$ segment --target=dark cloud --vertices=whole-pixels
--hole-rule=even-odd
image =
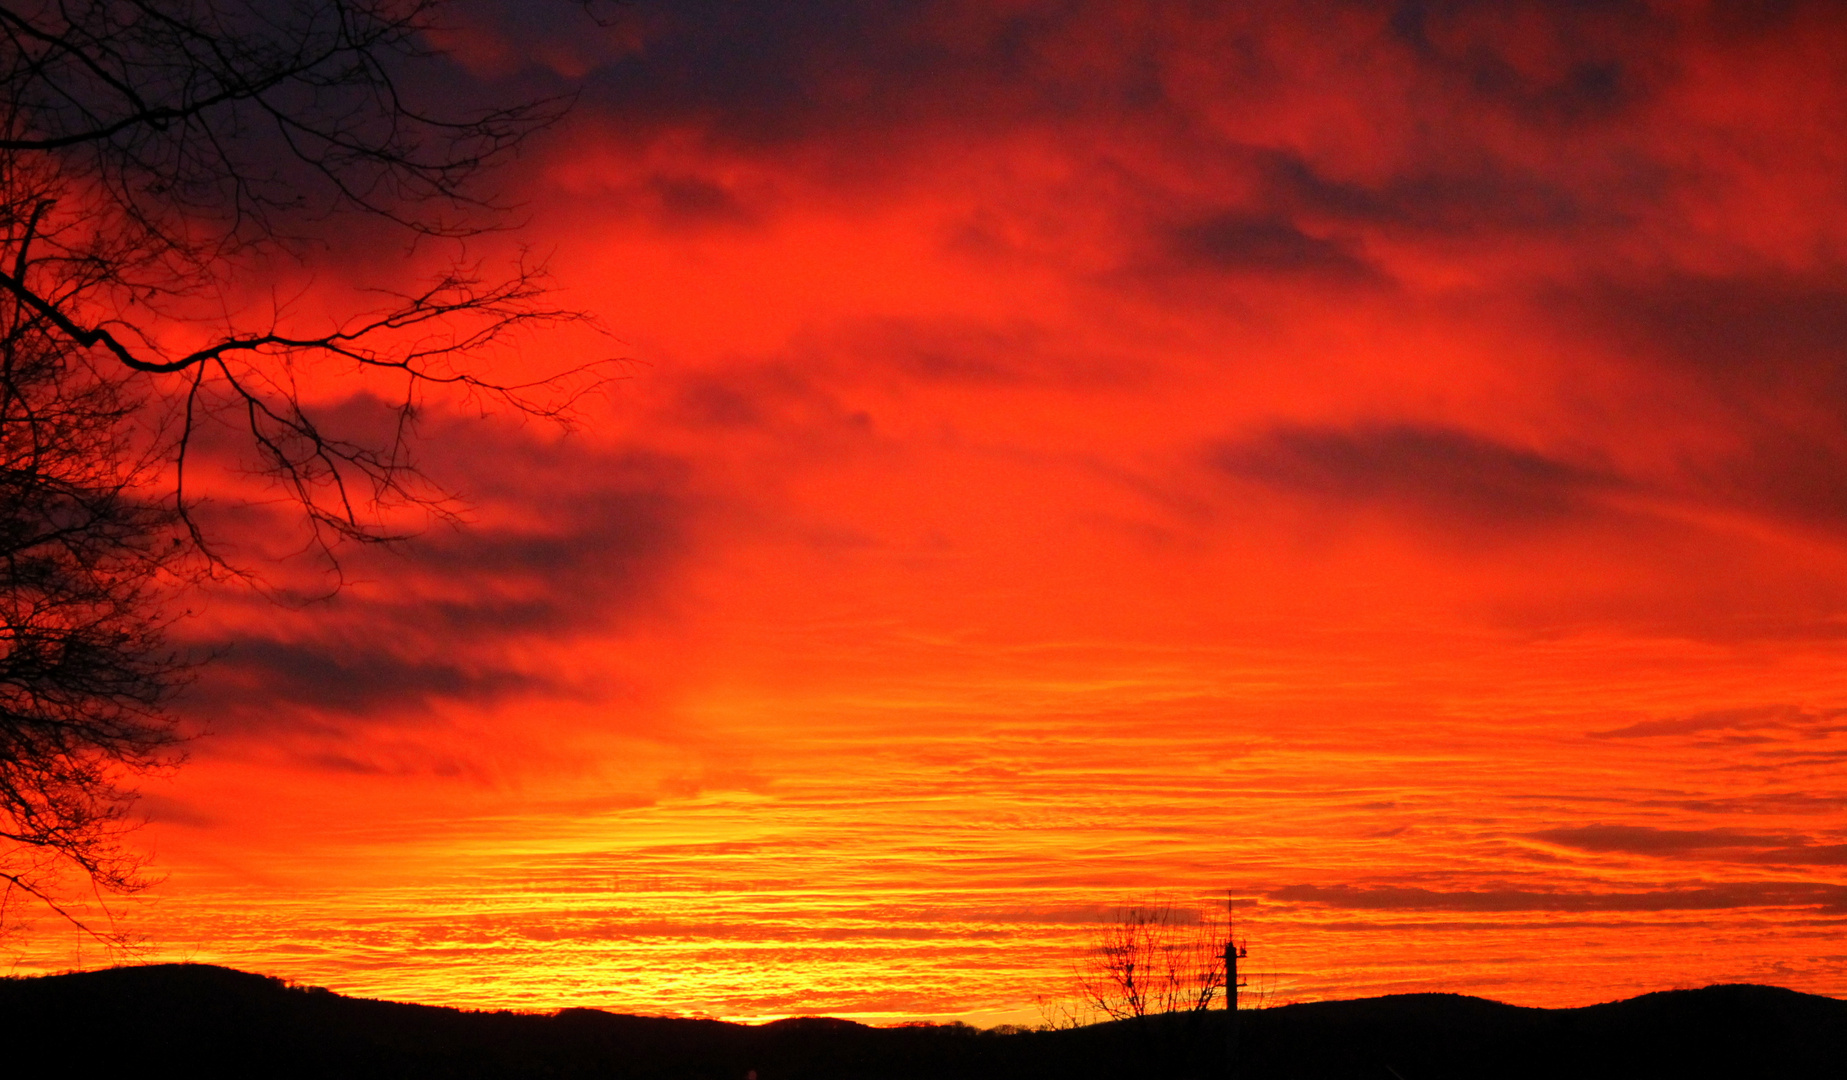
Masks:
[[[1653,911],[1712,910],[1759,907],[1795,907],[1847,913],[1847,885],[1809,882],[1742,882],[1698,888],[1675,888],[1627,892],[1550,892],[1510,889],[1470,891],[1445,891],[1408,887],[1363,887],[1296,885],[1273,890],[1266,894],[1273,900],[1313,904],[1352,910],[1455,911],[1482,912],[1534,911]]]
[[[1533,838],[1585,851],[1645,854],[1670,854],[1728,848],[1770,848],[1804,844],[1804,839],[1797,837],[1742,833],[1732,829],[1694,830],[1659,829],[1645,826],[1591,825],[1546,830],[1525,834]]]
[[[1805,389],[1823,388],[1847,395],[1847,287],[1847,267],[1801,274],[1665,275],[1650,279],[1597,281],[1549,289],[1538,298],[1544,309],[1569,325],[1573,322],[1632,357],[1652,359],[1717,382],[1732,392],[1774,390],[1794,373],[1811,373]]]
[[[1593,738],[1628,738],[1669,736],[1716,730],[1752,730],[1770,728],[1805,728],[1814,727],[1844,715],[1838,710],[1814,711],[1791,705],[1764,706],[1705,711],[1681,717],[1672,717],[1640,722],[1611,730],[1590,733]]]
[[[1819,6],[1812,0],[1715,0],[1707,5],[1712,28],[1720,39],[1753,40],[1787,29],[1796,15],[1804,9],[1814,10]]]
[[[965,134],[1080,117],[1173,120],[1207,132],[1172,85],[1187,78],[1193,53],[1208,49],[1228,95],[1246,94],[1256,109],[1271,104],[1265,92],[1288,69],[1266,5],[1177,5],[1062,1],[1001,5],[942,0],[903,4],[823,0],[797,5],[681,0],[609,7],[614,26],[598,30],[562,11],[541,19],[528,4],[481,4],[477,52],[499,50],[499,67],[515,54],[534,70],[584,70],[584,109],[612,120],[611,131],[638,138],[667,127],[695,127],[717,142],[748,153],[849,134],[883,148],[952,119]],[[1458,103],[1459,118],[1492,111],[1534,128],[1555,129],[1608,123],[1646,102],[1673,69],[1664,59],[1681,41],[1683,17],[1635,4],[1540,3],[1520,6],[1485,3],[1400,3],[1377,29],[1375,7],[1335,1],[1294,11],[1371,51],[1389,51],[1413,73],[1410,85],[1378,90]],[[1445,130],[1452,143],[1466,133]]]
[[[756,397],[719,378],[694,379],[683,380],[673,411],[678,422],[696,428],[719,428],[740,429],[756,427],[765,422],[765,412]]]
[[[1364,226],[1396,235],[1503,236],[1509,233],[1557,235],[1590,227],[1614,227],[1632,220],[1626,204],[1658,193],[1663,182],[1654,170],[1634,164],[1623,190],[1613,190],[1605,183],[1595,192],[1574,190],[1559,175],[1501,160],[1484,153],[1465,163],[1431,160],[1420,162],[1404,171],[1368,182],[1336,178],[1295,152],[1266,148],[1253,154],[1263,201],[1288,213],[1353,226]]]
[[[906,381],[996,387],[1027,386],[1067,388],[1090,388],[1122,384],[1141,375],[1141,365],[1083,347],[1080,343],[1056,338],[1043,327],[1024,319],[996,322],[961,319],[880,318],[860,321],[834,340],[816,345],[816,351],[835,357],[840,369],[855,376],[867,371],[900,375]]]
[[[1847,529],[1847,447],[1838,431],[1821,425],[1794,427],[1764,418],[1753,418],[1741,424],[1746,442],[1740,453],[1709,468],[1694,471],[1695,480],[1725,502],[1767,512],[1777,517],[1836,534]],[[1847,393],[1839,401],[1847,406]]]
[[[1688,830],[1658,829],[1644,826],[1592,825],[1547,830],[1526,834],[1532,838],[1580,850],[1603,853],[1620,853],[1669,858],[1697,858],[1723,862],[1801,866],[1826,866],[1847,865],[1847,844],[1813,844],[1804,836],[1751,833],[1730,829]]]
[[[1826,266],[1804,274],[1669,275],[1626,281],[1603,280],[1547,289],[1537,299],[1547,318],[1659,385],[1727,430],[1725,450],[1687,458],[1678,481],[1702,498],[1833,531],[1847,529],[1847,436],[1837,419],[1847,408],[1847,267]]]
[[[1754,853],[1738,861],[1795,866],[1847,866],[1847,844],[1809,845]]]
[[[716,138],[739,149],[777,147],[832,127],[872,125],[882,110],[887,123],[918,112],[919,101],[894,113],[900,85],[922,90],[942,81],[947,72],[966,69],[968,61],[916,31],[935,5],[886,5],[827,0],[797,6],[729,3],[722,0],[689,0],[675,4],[638,4],[626,21],[639,32],[642,48],[600,66],[589,79],[585,106],[640,130],[697,122]]]
[[[421,572],[472,582],[477,588],[464,598],[416,596],[403,603],[380,601],[373,608],[390,607],[401,620],[415,619],[459,634],[560,633],[608,627],[619,622],[653,592],[658,574],[668,569],[677,555],[688,508],[674,492],[660,491],[591,490],[574,493],[566,519],[539,522],[533,528],[468,526],[442,537],[427,537],[406,547],[400,558]],[[599,463],[591,456],[579,466],[594,472]]]
[[[658,206],[659,217],[669,224],[684,226],[719,225],[749,225],[758,221],[758,215],[748,209],[732,190],[711,179],[692,175],[657,175],[650,178],[648,188]]]
[[[349,584],[325,600],[298,608],[264,607],[257,625],[212,648],[217,654],[184,700],[186,711],[220,733],[249,728],[313,730],[358,721],[418,718],[441,700],[491,705],[518,697],[579,698],[594,691],[518,656],[535,641],[558,645],[574,637],[619,629],[660,597],[660,583],[679,563],[690,513],[681,464],[662,458],[593,450],[572,440],[533,440],[502,425],[453,423],[431,432],[428,451],[441,467],[466,474],[476,506],[494,522],[439,528],[390,549],[369,548],[345,552],[340,573]],[[259,598],[238,594],[234,603],[264,604]]]
[[[134,811],[142,820],[163,825],[194,829],[207,829],[216,827],[221,824],[220,819],[202,810],[191,802],[159,793],[142,792],[135,797]]]
[[[410,705],[417,713],[430,700],[445,699],[494,703],[513,695],[560,692],[562,685],[544,675],[406,655],[401,643],[386,633],[368,641],[368,633],[358,639],[313,640],[296,642],[246,638],[229,645],[188,700],[189,709],[222,719],[256,714],[273,719],[279,714],[303,712],[354,716],[398,714]],[[372,623],[374,632],[391,624]]]
[[[1211,464],[1233,476],[1283,491],[1343,504],[1382,504],[1447,525],[1467,527],[1541,526],[1596,512],[1599,497],[1623,485],[1610,474],[1452,428],[1393,424],[1346,429],[1299,426],[1278,428],[1256,438],[1218,445],[1210,454]]]
[[[1322,275],[1354,282],[1375,279],[1379,272],[1355,252],[1350,244],[1307,234],[1291,222],[1278,217],[1253,216],[1233,211],[1205,217],[1173,228],[1170,235],[1171,254],[1184,266],[1228,272],[1297,275]]]
[[[480,762],[448,752],[422,747],[408,754],[402,747],[390,754],[367,754],[328,750],[290,755],[295,764],[310,770],[370,777],[401,777],[425,775],[451,779],[466,778],[482,781],[488,779],[489,771]]]
[[[674,423],[707,433],[774,438],[780,450],[813,449],[863,440],[870,430],[872,417],[830,384],[827,374],[832,345],[801,350],[801,355],[740,364],[721,371],[687,371],[673,378],[667,415]],[[861,355],[854,350],[852,360],[859,364]]]
[[[1580,123],[1610,117],[1646,94],[1649,82],[1646,58],[1673,29],[1673,21],[1635,1],[1590,4],[1566,0],[1487,2],[1480,0],[1402,0],[1393,7],[1389,25],[1392,36],[1429,69],[1444,75],[1448,84],[1480,103],[1495,105],[1535,122]]]
[[[1637,805],[1708,814],[1736,814],[1759,815],[1769,813],[1783,813],[1801,815],[1835,815],[1847,810],[1847,795],[1834,795],[1787,791],[1769,791],[1742,797],[1701,799],[1691,798],[1660,800],[1640,800]]]
[[[1684,71],[1683,53],[1703,41],[1700,15],[1641,4],[1404,2],[1389,8],[1332,1],[1276,11],[1265,5],[1171,5],[1060,0],[1000,6],[947,0],[906,4],[823,0],[797,6],[703,0],[611,6],[617,26],[597,29],[565,9],[546,17],[506,1],[481,4],[479,39],[519,53],[533,70],[564,71],[555,56],[582,55],[581,96],[565,152],[636,153],[636,179],[616,184],[623,199],[647,204],[669,224],[748,223],[774,215],[775,199],[762,205],[686,157],[766,161],[776,175],[817,171],[839,195],[846,176],[915,177],[923,158],[996,152],[992,136],[1055,130],[1080,194],[1139,192],[1150,206],[1139,215],[1166,260],[1195,269],[1376,281],[1391,276],[1363,241],[1376,231],[1414,239],[1558,237],[1591,228],[1620,228],[1659,211],[1688,173],[1684,159],[1659,152],[1633,124]],[[1273,116],[1300,116],[1305,133],[1354,120],[1327,112],[1338,101],[1352,102],[1389,148],[1330,156],[1278,135]],[[1276,27],[1293,19],[1326,27],[1326,58],[1357,54],[1351,78],[1302,79],[1304,43]],[[642,150],[670,146],[681,171],[659,172]],[[1250,122],[1228,119],[1225,102],[1240,102]]]

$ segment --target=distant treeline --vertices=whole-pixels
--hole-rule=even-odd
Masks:
[[[1051,1080],[1226,1077],[1226,1014],[1165,1017],[1058,1031],[983,1031],[958,1025],[873,1028],[838,1019],[796,1019],[758,1026],[568,1010],[551,1015],[477,1012],[355,999],[224,968],[201,965],[161,965],[0,981],[0,1015],[10,1075],[469,1078],[605,1078],[617,1080],[785,1080]],[[1838,1079],[1847,1075],[1847,1002],[1772,987],[1738,985],[1651,994],[1622,1002],[1563,1010],[1528,1009],[1459,995],[1423,994],[1287,1006],[1242,1014],[1235,1065],[1238,1080],[1522,1080],[1684,1078]]]

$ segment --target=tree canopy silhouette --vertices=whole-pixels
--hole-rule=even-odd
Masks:
[[[1234,932],[1228,899],[1225,911],[1198,910],[1158,899],[1118,907],[1110,921],[1100,924],[1075,966],[1072,985],[1077,1008],[1053,1007],[1054,1026],[1075,1026],[1088,1019],[1125,1022],[1134,1033],[1134,1060],[1123,1062],[1126,1074],[1180,1076],[1234,1067],[1237,1016],[1228,1014],[1216,1027],[1221,1044],[1207,1044],[1214,1025],[1206,1024],[1208,1014],[1220,1001],[1236,1010],[1238,986],[1237,959],[1247,955],[1244,943]]]
[[[177,741],[174,725],[161,708],[185,671],[180,658],[163,647],[160,584],[177,552],[170,539],[173,511],[140,497],[141,469],[125,456],[120,428],[136,407],[120,383],[73,356],[18,304],[0,307],[0,522],[0,842],[0,878],[64,911],[51,892],[62,862],[80,869],[100,886],[119,891],[135,886],[135,861],[118,841],[128,803],[118,777],[157,766]]]
[[[1100,925],[1089,950],[1080,959],[1076,974],[1077,996],[1087,1008],[1112,1020],[1140,1019],[1157,1015],[1208,1011],[1226,990],[1225,949],[1232,936],[1229,922],[1166,902],[1153,901],[1129,905],[1118,910],[1110,922]]]
[[[569,101],[556,97],[463,109],[444,106],[443,61],[431,44],[442,0],[6,0],[0,4],[0,501],[0,881],[52,903],[56,870],[76,868],[106,890],[131,890],[142,882],[120,839],[132,776],[170,761],[179,734],[164,708],[189,668],[165,642],[173,591],[202,575],[248,573],[222,550],[202,512],[201,457],[249,497],[282,496],[308,540],[337,570],[336,545],[404,537],[404,511],[449,514],[451,502],[423,478],[411,453],[418,410],[432,390],[544,417],[564,417],[578,394],[606,375],[601,361],[535,380],[497,378],[487,358],[525,330],[585,318],[551,301],[543,266],[523,259],[496,277],[470,258],[462,240],[506,225],[509,211],[481,181],[534,133],[561,117]],[[395,235],[419,255],[449,244],[444,268],[417,287],[367,291],[343,313],[306,315],[256,288],[354,227]],[[371,400],[372,423],[354,425],[346,403]]]

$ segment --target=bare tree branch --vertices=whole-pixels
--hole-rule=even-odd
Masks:
[[[201,513],[204,471],[221,470],[246,489],[252,479],[290,507],[336,579],[340,544],[405,539],[405,513],[453,517],[456,503],[417,469],[414,427],[431,396],[567,424],[582,397],[623,371],[618,361],[593,359],[541,377],[496,375],[491,361],[531,333],[590,320],[555,300],[543,263],[524,256],[495,277],[459,243],[508,226],[511,209],[482,181],[571,105],[569,95],[459,109],[431,89],[444,61],[429,45],[445,0],[0,0],[0,881],[77,922],[51,883],[62,867],[113,893],[141,886],[138,861],[123,841],[133,777],[174,763],[181,735],[166,708],[190,666],[164,642],[175,595],[200,575],[249,575],[225,556]],[[244,300],[250,283],[323,250],[342,220],[387,228],[425,256],[433,244],[457,245],[449,262],[424,285],[362,288],[344,316],[305,318],[274,302],[262,310]],[[381,401],[387,424],[355,432],[342,416],[347,401]]]
[[[1235,938],[1227,912],[1199,911],[1164,901],[1144,901],[1119,908],[1112,919],[1099,927],[1088,949],[1078,960],[1072,979],[1077,1008],[1040,1005],[1052,1024],[1074,1024],[1081,1014],[1133,1024],[1140,1058],[1133,1070],[1155,1075],[1187,1075],[1195,1064],[1211,1060],[1217,1052],[1204,1041],[1206,1017],[1218,1002],[1226,1001],[1228,952],[1243,956],[1243,944]]]

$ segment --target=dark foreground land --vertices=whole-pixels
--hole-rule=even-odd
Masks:
[[[761,1080],[908,1080],[1223,1076],[1224,1013],[1193,1023],[1100,1025],[1071,1031],[996,1033],[955,1026],[878,1029],[834,1019],[797,1019],[752,1028],[713,1021],[646,1018],[570,1008],[554,1015],[480,1013],[350,998],[206,965],[159,965],[0,982],[0,1027],[10,1076],[138,1076],[578,1078],[741,1080],[753,1069]],[[1734,985],[1651,994],[1621,1002],[1563,1010],[1527,1009],[1459,995],[1426,994],[1287,1006],[1241,1015],[1239,1080],[1453,1080],[1457,1078],[1847,1078],[1847,1002],[1766,986]]]

